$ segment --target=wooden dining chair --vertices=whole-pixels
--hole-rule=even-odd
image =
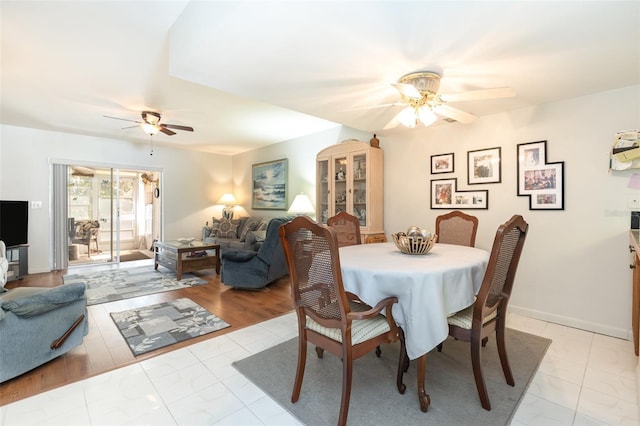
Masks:
[[[441,243],[450,244],[462,245],[471,247],[475,247],[475,242],[478,223],[477,217],[466,214],[460,211],[452,211],[452,212],[436,217],[436,226],[437,242]]]
[[[360,244],[362,243],[360,229],[360,223],[358,218],[344,211],[340,211],[334,216],[327,219],[327,226],[334,230],[336,234],[339,247]]]
[[[345,291],[342,280],[337,239],[334,231],[325,225],[319,224],[305,216],[300,216],[280,226],[280,235],[288,265],[292,299],[297,314],[299,338],[297,370],[291,400],[293,404],[298,401],[301,389],[306,362],[307,342],[315,344],[318,357],[323,358],[324,349],[341,358],[343,367],[342,395],[338,421],[339,426],[346,424],[349,406],[352,378],[352,362],[375,349],[378,345],[395,342],[399,339],[399,330],[391,314],[393,304],[397,302],[397,297],[388,297],[382,300],[374,307],[369,306],[352,293]],[[386,317],[380,313],[384,310],[388,313]]]
[[[448,318],[449,330],[449,335],[456,339],[470,343],[471,358],[474,376],[479,397],[483,408],[491,411],[491,407],[481,367],[481,347],[485,346],[489,335],[495,332],[499,357],[506,381],[509,385],[514,386],[514,381],[508,360],[505,342],[505,332],[507,308],[516,272],[528,229],[528,225],[521,215],[514,215],[511,219],[500,226],[496,233],[487,267],[474,304]],[[443,348],[440,344],[438,350]]]

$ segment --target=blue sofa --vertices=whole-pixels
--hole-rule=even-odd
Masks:
[[[69,351],[82,343],[84,337],[88,332],[88,315],[86,305],[86,286],[83,282],[49,288],[19,287],[0,294],[0,383],[25,373]]]
[[[293,217],[279,217],[270,220],[263,241],[253,241],[256,236],[252,231],[247,237],[247,246],[253,246],[250,250],[223,249],[221,255],[221,283],[237,288],[257,289],[264,287],[274,281],[288,274],[288,268],[279,235],[280,225],[289,221]]]

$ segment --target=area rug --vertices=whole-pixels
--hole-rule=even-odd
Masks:
[[[416,374],[416,362],[412,361],[403,379],[407,388],[403,396],[396,389],[396,377],[399,343],[383,346],[381,359],[372,352],[354,361],[351,399],[348,417],[348,425],[409,425],[418,424],[447,425],[505,425],[509,423],[551,341],[547,339],[514,330],[507,329],[507,349],[516,387],[506,385],[497,353],[495,338],[491,337],[486,347],[482,349],[482,364],[492,408],[489,412],[482,408],[477,394],[471,365],[469,344],[449,338],[444,344],[442,352],[432,351],[427,357],[426,390],[432,400],[427,414],[420,411],[417,395]],[[297,403],[290,403],[297,361],[297,337],[274,347],[234,363],[234,367],[307,426],[337,424],[342,386],[342,362],[335,356],[326,351],[323,359],[317,358],[313,345],[308,345],[307,361],[300,397]]]
[[[175,273],[163,268],[154,270],[152,265],[132,268],[125,268],[81,274],[71,274],[63,276],[64,284],[83,282],[87,284],[87,305],[92,305],[162,292],[192,287],[198,285],[206,284],[208,282],[191,274],[182,274],[182,280],[178,281]]]
[[[110,313],[110,315],[135,356],[139,355],[186,340],[220,330],[230,325],[188,298],[181,298],[175,300],[119,312]]]
[[[124,262],[142,260],[146,260],[153,259],[152,257],[148,256],[138,250],[139,251],[135,251],[125,254],[121,254],[120,258],[120,262]]]

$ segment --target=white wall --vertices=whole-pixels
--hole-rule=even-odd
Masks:
[[[231,158],[226,156],[155,146],[153,156],[149,155],[149,146],[124,141],[53,132],[10,126],[0,126],[0,199],[43,201],[43,209],[30,209],[29,226],[29,274],[50,271],[51,243],[49,200],[50,178],[50,159],[126,167],[163,169],[162,195],[164,204],[164,237],[169,239],[184,236],[200,237],[202,225],[216,212],[213,206],[222,194],[231,190]]]
[[[628,233],[630,222],[627,198],[631,190],[626,186],[633,171],[608,172],[608,153],[616,131],[638,128],[640,124],[640,85],[483,118],[465,126],[457,123],[409,130],[392,137],[378,135],[384,154],[384,225],[386,234],[403,230],[412,225],[434,229],[436,215],[449,210],[430,210],[430,179],[457,177],[459,189],[488,189],[489,210],[468,210],[480,219],[476,245],[489,250],[498,226],[515,214],[522,214],[531,226],[521,261],[510,307],[514,311],[533,317],[624,338],[629,338],[631,319],[631,273],[629,268]],[[368,141],[371,135],[342,128],[340,135],[330,131],[310,137],[293,140],[233,157],[234,192],[250,205],[251,163],[289,157],[289,201],[300,190],[315,196],[315,154],[323,148],[350,137]],[[565,162],[565,209],[561,211],[531,211],[527,197],[517,197],[516,162],[517,144],[547,139],[547,160]],[[467,151],[502,146],[502,183],[467,186]],[[455,173],[430,175],[430,155],[455,153]]]

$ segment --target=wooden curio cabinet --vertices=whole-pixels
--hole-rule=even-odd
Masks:
[[[363,241],[370,237],[384,235],[383,224],[383,151],[379,148],[373,148],[367,143],[356,140],[347,140],[326,148],[317,154],[316,219],[325,225],[328,218],[343,210],[359,218]]]

